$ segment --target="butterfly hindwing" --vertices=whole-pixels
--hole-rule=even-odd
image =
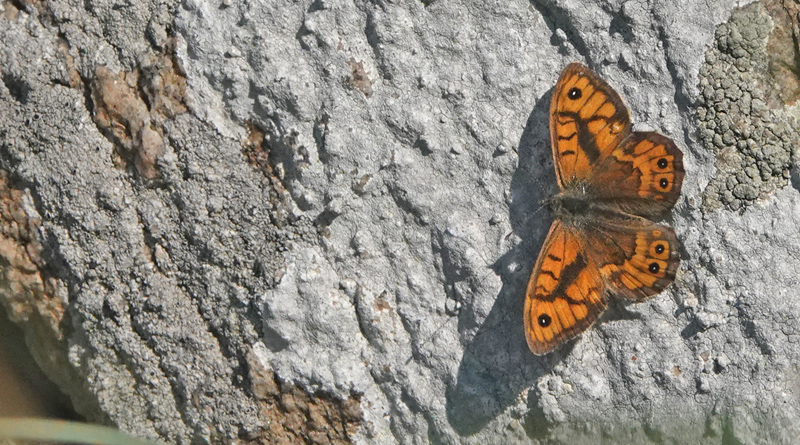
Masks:
[[[599,264],[599,273],[609,292],[619,298],[640,301],[661,292],[673,281],[680,262],[678,241],[673,229],[665,225],[658,224],[639,217],[618,214],[607,218],[594,220],[586,225],[586,229],[583,233],[587,254],[595,264]]]
[[[616,206],[620,211],[645,217],[656,217],[665,216],[678,200],[684,175],[684,171],[681,152],[672,140],[654,132],[634,132],[621,143],[592,173],[588,182],[593,185],[592,192],[595,198],[609,202]]]

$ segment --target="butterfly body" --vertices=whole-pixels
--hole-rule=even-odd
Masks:
[[[590,184],[578,183],[566,189],[545,199],[544,203],[555,217],[563,221],[576,220],[575,223],[579,222],[582,218],[587,218],[592,219],[593,215],[616,211],[615,205],[611,202],[605,202],[594,193]]]
[[[555,218],[533,270],[526,294],[524,325],[529,348],[536,354],[548,353],[581,333],[594,323],[607,306],[609,296],[638,301],[658,293],[673,281],[679,262],[677,238],[670,227],[651,221],[667,216],[679,197],[683,176],[682,154],[670,139],[654,132],[632,132],[628,111],[615,91],[587,67],[572,63],[562,73],[554,91],[551,107],[550,133],[557,178],[561,192],[545,200]]]

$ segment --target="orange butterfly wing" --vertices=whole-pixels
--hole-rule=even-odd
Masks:
[[[670,139],[653,132],[632,132],[628,110],[611,87],[585,66],[575,63],[564,69],[555,88],[551,104],[551,140],[558,182],[562,191],[550,201],[557,218],[551,227],[529,281],[524,311],[524,324],[529,348],[536,354],[548,353],[583,332],[594,323],[607,306],[607,295],[612,294],[625,299],[640,300],[659,293],[673,281],[680,261],[678,240],[670,227],[652,222],[649,218],[665,216],[679,199],[684,173],[681,152]]]
[[[563,70],[554,90],[550,110],[550,122],[551,144],[558,182],[562,189],[578,181],[588,178],[597,164],[607,158],[611,153],[629,134],[631,126],[629,114],[620,97],[611,87],[588,68],[578,63],[572,63]]]
[[[539,355],[546,354],[581,333],[593,324],[606,307],[605,290],[605,283],[600,276],[598,266],[591,257],[587,256],[580,236],[557,220],[552,225],[544,243],[528,285],[524,313],[524,322],[527,344],[533,353]]]
[[[662,292],[674,279],[680,262],[678,249],[679,245],[676,235],[670,227],[654,223],[646,219],[628,215],[617,215],[612,218],[593,221],[584,235],[588,241],[585,247],[589,254],[600,267],[599,274],[607,285],[608,291],[622,298],[639,301]]]

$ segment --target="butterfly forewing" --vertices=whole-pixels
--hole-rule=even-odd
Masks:
[[[616,92],[605,82],[585,66],[574,62],[564,69],[554,89],[550,112],[550,125],[551,141],[559,184],[563,189],[573,183],[587,178],[595,167],[607,157],[630,132],[630,117],[627,109]]]
[[[593,324],[605,308],[605,284],[598,271],[598,265],[586,253],[579,235],[556,220],[551,227],[533,271],[527,288],[524,311],[524,323],[527,343],[531,351],[540,355],[550,352],[566,341],[580,334]]]

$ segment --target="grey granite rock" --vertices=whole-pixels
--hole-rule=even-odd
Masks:
[[[335,443],[480,443],[600,441],[790,443],[800,432],[800,301],[796,292],[800,267],[800,196],[789,174],[797,135],[789,102],[757,100],[769,90],[759,59],[768,60],[778,4],[736,6],[742,2],[576,1],[492,2],[206,1],[162,2],[0,2],[0,162],[13,204],[31,229],[11,247],[31,254],[30,262],[6,262],[35,276],[36,292],[7,291],[1,298],[39,351],[39,361],[87,415],[142,437],[177,443],[248,441]],[[687,178],[671,221],[684,247],[676,283],[647,303],[611,306],[601,322],[567,347],[545,357],[534,357],[525,346],[521,311],[527,278],[551,220],[539,202],[555,190],[547,124],[551,91],[561,69],[572,60],[588,64],[617,89],[629,107],[636,130],[656,130],[672,138],[683,152]],[[41,318],[26,316],[25,303]]]

